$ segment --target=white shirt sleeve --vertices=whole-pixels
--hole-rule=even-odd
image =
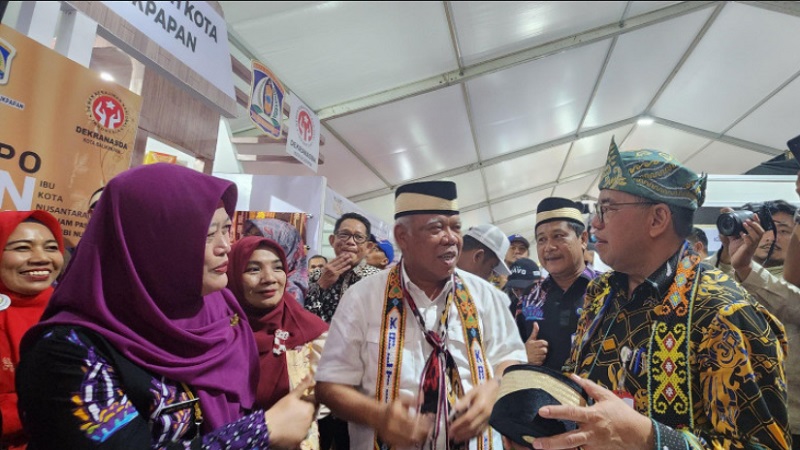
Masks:
[[[315,381],[328,382],[355,386],[359,386],[365,369],[362,356],[365,340],[365,327],[367,323],[363,317],[364,310],[358,305],[363,305],[363,301],[354,289],[348,289],[342,297],[335,313],[332,319],[325,346],[319,364]]]

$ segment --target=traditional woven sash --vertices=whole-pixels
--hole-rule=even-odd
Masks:
[[[485,360],[480,326],[475,305],[462,280],[456,274],[453,278],[453,289],[448,295],[445,307],[438,323],[439,331],[427,329],[415,303],[406,290],[401,275],[402,262],[389,271],[381,330],[380,363],[376,389],[376,400],[388,404],[398,396],[405,326],[405,315],[404,300],[419,323],[428,343],[433,347],[422,374],[420,385],[420,395],[423,400],[418,413],[435,415],[435,427],[428,445],[434,449],[440,433],[439,426],[453,409],[456,400],[465,394],[456,364],[446,345],[449,310],[454,301],[458,309],[469,357],[473,387],[490,380],[491,375]],[[486,429],[478,443],[478,449],[491,449],[491,429]],[[445,431],[449,449],[464,449],[468,445],[450,443],[447,426]],[[379,440],[376,434],[375,449],[388,450],[389,446]]]
[[[650,409],[649,413],[650,417],[662,423],[679,424],[678,428],[694,429],[694,403],[692,398],[690,360],[690,337],[692,326],[692,312],[699,284],[696,279],[698,274],[697,270],[700,260],[699,256],[691,252],[685,244],[677,263],[675,278],[661,304],[656,307],[649,346],[648,392]]]

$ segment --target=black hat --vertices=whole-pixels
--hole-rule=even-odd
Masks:
[[[560,372],[546,367],[523,364],[511,366],[505,370],[498,395],[490,417],[489,424],[504,436],[518,444],[532,449],[535,438],[552,436],[577,429],[577,424],[572,421],[543,418],[537,414],[540,408],[549,405],[562,405],[583,406],[587,405],[589,398],[579,385]]]
[[[571,221],[579,224],[584,225],[582,216],[583,204],[564,198],[556,197],[549,197],[544,199],[538,204],[536,218],[536,222],[535,229],[540,224],[556,220],[562,220]]]
[[[459,214],[457,203],[457,192],[455,183],[451,181],[428,181],[405,184],[397,188],[395,192],[395,218],[416,214],[432,214],[455,215]]]
[[[509,275],[505,286],[512,288],[517,288],[526,289],[539,279],[541,278],[541,273],[537,264],[532,260],[528,258],[520,258],[510,266],[510,270],[511,274]]]

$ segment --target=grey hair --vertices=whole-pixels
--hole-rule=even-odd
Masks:
[[[412,220],[412,216],[406,215],[408,216],[402,216],[396,219],[395,222],[395,226],[402,226],[406,232],[408,232],[410,235],[413,231]]]

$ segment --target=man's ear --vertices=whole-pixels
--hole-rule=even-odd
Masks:
[[[407,248],[406,244],[409,236],[407,227],[399,223],[396,223],[394,227],[394,233],[395,241],[398,247],[401,251]]]
[[[485,256],[485,250],[483,249],[479,249],[474,252],[473,253],[472,258],[475,263],[482,261]]]
[[[330,234],[328,238],[330,246],[333,247],[333,244],[335,240],[335,236],[334,234]]]
[[[700,253],[702,250],[703,252],[703,243],[699,241],[692,243],[692,246],[695,251],[695,252]]]
[[[588,246],[588,231],[584,230],[579,237],[579,238],[581,242],[581,246],[584,251],[587,250]]]
[[[667,232],[672,229],[672,216],[671,212],[666,204],[661,204],[661,203],[652,206],[649,216],[649,232],[651,237],[655,238]]]

